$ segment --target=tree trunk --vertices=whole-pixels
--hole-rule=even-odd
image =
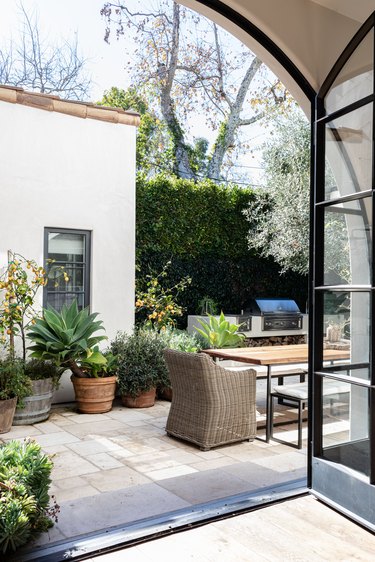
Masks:
[[[241,120],[240,114],[249,88],[251,83],[262,64],[261,60],[255,57],[252,61],[242,81],[235,100],[230,106],[230,110],[226,122],[222,123],[208,166],[208,177],[215,181],[219,180],[224,158],[229,149],[235,144],[235,137],[237,129],[241,126],[251,124],[259,120],[263,115],[257,115],[250,119],[246,120]]]
[[[83,371],[77,364],[74,360],[70,360],[66,362],[66,365],[62,365],[70,369],[74,375],[80,378],[89,378],[88,374]]]
[[[173,140],[175,160],[174,165],[174,171],[178,177],[190,179],[194,179],[195,175],[190,164],[188,147],[184,139],[184,134],[182,129],[175,114],[171,92],[176,72],[178,59],[180,24],[180,6],[174,2],[173,11],[173,23],[172,40],[171,57],[168,67],[160,63],[157,71],[160,82],[160,97],[161,111],[167,125],[170,134]]]

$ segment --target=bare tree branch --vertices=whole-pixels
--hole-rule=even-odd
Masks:
[[[166,124],[172,141],[175,162],[174,170],[181,177],[195,178],[203,172],[216,179],[221,177],[223,167],[238,142],[241,128],[249,126],[263,118],[276,105],[280,104],[283,93],[280,83],[269,84],[259,79],[262,62],[246,48],[225,34],[225,50],[222,46],[223,31],[213,23],[176,3],[165,0],[155,0],[148,11],[143,3],[141,10],[132,12],[126,0],[119,2],[106,2],[101,12],[107,23],[104,39],[108,41],[113,27],[118,37],[124,34],[126,29],[131,30],[137,46],[132,79],[138,90],[146,96],[154,110],[160,112]],[[189,144],[187,134],[187,124],[193,112],[204,115],[206,126],[218,132],[211,154],[197,160],[194,141]]]
[[[20,7],[23,19],[23,27],[18,41],[11,41],[9,45],[3,46],[0,50],[0,82],[6,84],[22,87],[29,90],[58,95],[64,98],[80,100],[87,99],[91,88],[91,78],[85,74],[86,59],[79,54],[77,34],[72,40],[56,44],[48,43],[46,39],[41,36],[37,15],[29,15],[21,3]]]

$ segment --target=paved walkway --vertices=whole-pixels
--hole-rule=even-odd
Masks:
[[[98,415],[87,415],[76,413],[74,405],[54,406],[48,421],[30,426],[13,426],[11,432],[2,436],[4,441],[29,436],[41,444],[44,451],[55,456],[51,490],[61,508],[58,523],[47,533],[42,534],[36,544],[40,545],[163,513],[303,477],[306,473],[306,453],[286,445],[258,440],[230,445],[204,452],[193,445],[167,436],[164,430],[170,403],[158,400],[154,407],[146,409],[128,409],[117,402],[109,413]],[[282,426],[283,435],[292,440],[298,438],[295,426]],[[264,434],[264,430],[259,428],[258,435]]]

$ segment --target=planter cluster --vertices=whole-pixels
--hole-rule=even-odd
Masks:
[[[31,344],[28,348],[33,359],[26,361],[8,358],[0,361],[0,432],[4,433],[10,430],[11,425],[32,424],[46,420],[50,413],[53,391],[62,373],[68,369],[72,372],[71,379],[75,392],[77,408],[80,413],[104,413],[110,411],[118,388],[123,405],[132,408],[146,408],[154,405],[156,394],[161,398],[171,400],[172,393],[166,364],[163,355],[163,349],[170,348],[191,351],[198,351],[198,340],[185,332],[170,329],[159,332],[153,329],[139,328],[129,335],[120,332],[105,352],[99,351],[98,344],[107,337],[96,333],[104,328],[96,313],[90,313],[87,309],[79,310],[76,300],[69,306],[63,306],[61,313],[50,307],[43,310],[43,315],[27,330],[27,337]]]

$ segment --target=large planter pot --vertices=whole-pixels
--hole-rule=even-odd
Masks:
[[[140,393],[139,395],[134,398],[129,395],[122,395],[121,398],[123,405],[130,408],[147,408],[153,406],[155,403],[156,392],[156,388],[152,388],[151,390],[144,392]]]
[[[115,396],[117,376],[97,378],[82,378],[72,375],[71,380],[73,384],[75,392],[75,396],[79,412],[84,413],[104,413],[111,410],[113,401]]]
[[[0,434],[3,433],[9,432],[11,428],[17,402],[17,398],[11,398],[13,399],[0,400]]]
[[[172,399],[172,388],[170,387],[164,387],[159,389],[158,390],[158,397],[163,400],[170,401],[171,403]]]
[[[25,408],[17,408],[13,420],[13,425],[27,425],[37,423],[48,419],[50,413],[53,393],[53,381],[51,377],[47,379],[32,380],[32,387],[33,393],[24,399]]]

